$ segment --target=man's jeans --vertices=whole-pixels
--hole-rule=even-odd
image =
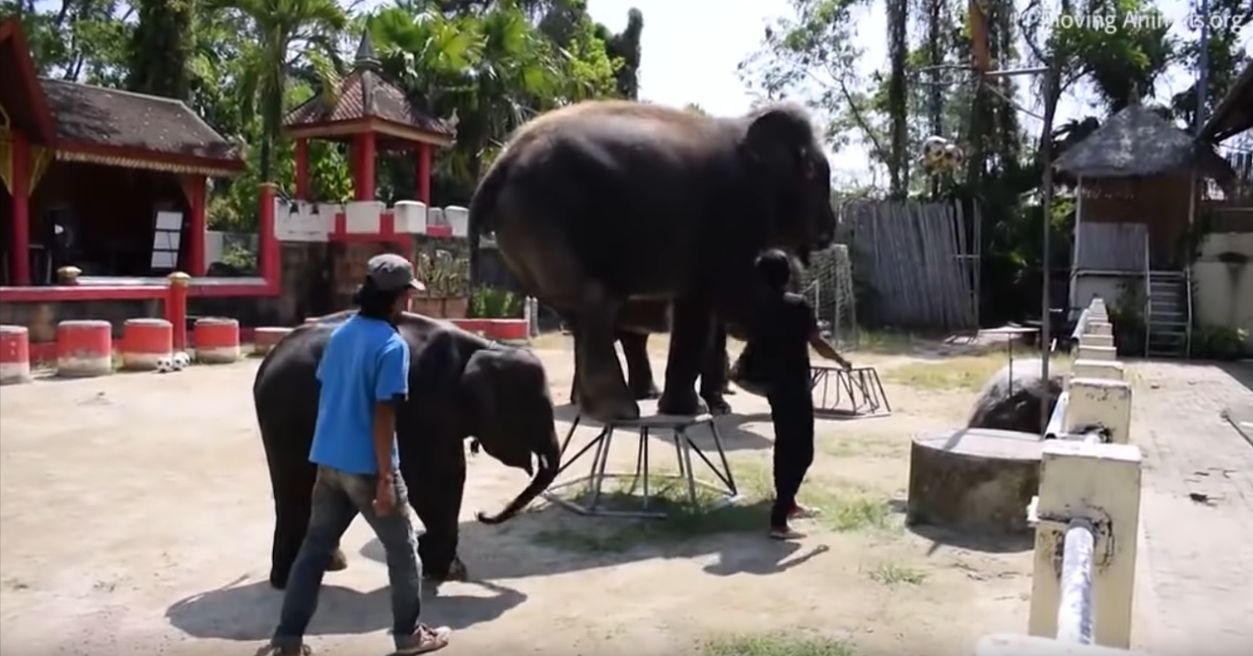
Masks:
[[[306,629],[316,609],[322,580],[332,554],[344,532],[360,512],[373,529],[386,551],[394,623],[393,632],[397,649],[407,648],[417,642],[414,635],[420,613],[421,579],[420,565],[416,553],[417,538],[412,521],[406,486],[398,471],[395,475],[395,509],[388,516],[377,516],[372,505],[377,487],[377,476],[350,474],[320,465],[312,493],[312,509],[307,532],[291,570],[282,608],[280,622],[271,643],[281,648],[300,647]]]

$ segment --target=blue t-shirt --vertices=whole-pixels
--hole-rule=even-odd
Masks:
[[[376,403],[406,397],[408,390],[409,346],[387,321],[355,315],[333,331],[317,370],[317,377],[321,384],[317,422],[309,458],[311,462],[354,474],[378,474],[373,442],[373,418]],[[398,464],[397,447],[393,435],[392,454],[393,468]]]

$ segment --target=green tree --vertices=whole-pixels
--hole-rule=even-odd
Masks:
[[[138,92],[186,100],[190,93],[189,61],[194,47],[193,27],[196,11],[196,0],[137,0],[139,19],[130,41],[128,88]]]
[[[336,32],[345,26],[347,19],[341,8],[332,0],[227,0],[229,6],[243,13],[248,19],[252,41],[244,51],[244,68],[240,86],[240,101],[241,119],[246,123],[259,114],[261,127],[260,139],[259,172],[262,180],[271,180],[273,171],[273,151],[278,140],[283,114],[285,92],[291,70],[307,52],[316,49],[334,55]]]
[[[887,108],[890,119],[890,133],[891,139],[889,168],[891,195],[898,198],[905,196],[908,172],[907,145],[907,120],[905,66],[908,50],[907,26],[908,20],[908,0],[886,0],[890,73],[887,84]]]
[[[122,86],[128,70],[128,45],[133,27],[129,20],[135,8],[114,0],[64,0],[48,4],[49,10],[39,11],[34,2],[23,5],[13,0],[4,0],[0,5],[0,15],[18,14],[30,45],[35,65],[40,75],[107,86]]]
[[[1245,0],[1209,0],[1210,17],[1229,18],[1233,20],[1214,20],[1209,22],[1210,27],[1207,51],[1208,66],[1204,107],[1204,115],[1208,117],[1230,90],[1237,77],[1251,59],[1239,40],[1243,29],[1253,21],[1253,4]],[[1180,49],[1180,61],[1187,66],[1192,82],[1187,88],[1171,98],[1171,106],[1175,115],[1184,119],[1189,126],[1194,126],[1197,103],[1197,74],[1201,49],[1199,34],[1197,39],[1186,42]],[[1191,7],[1190,16],[1196,20],[1196,7]]]

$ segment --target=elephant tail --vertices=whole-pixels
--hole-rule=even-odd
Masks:
[[[503,152],[498,157],[480,183],[471,200],[468,218],[468,241],[470,257],[470,279],[473,284],[479,280],[479,251],[480,237],[483,232],[491,232],[494,228],[494,214],[496,207],[496,200],[507,177],[507,152]]]
[[[555,453],[540,453],[538,457],[540,466],[532,480],[524,490],[502,510],[493,516],[482,512],[477,513],[477,518],[479,522],[490,525],[499,524],[512,518],[523,509],[552,483],[555,478],[559,468],[559,456]]]

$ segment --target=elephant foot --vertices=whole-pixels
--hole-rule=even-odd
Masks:
[[[731,413],[732,409],[729,403],[721,396],[713,397],[707,397],[704,399],[710,414],[717,416],[726,415]]]
[[[336,548],[331,556],[327,567],[327,571],[341,571],[347,569],[348,563],[345,555],[341,548]]]
[[[707,406],[693,390],[687,390],[677,393],[667,388],[658,402],[658,412],[662,414],[686,416],[690,416],[702,414],[708,411]]]
[[[424,568],[423,574],[423,578],[436,584],[451,581],[468,581],[468,570],[464,563],[458,556],[454,556],[454,559],[443,572]]]
[[[633,420],[640,418],[640,410],[638,404],[629,397],[616,398],[612,396],[608,397],[588,398],[584,395],[579,404],[580,411],[595,420],[602,422],[611,422],[615,420]]]
[[[271,587],[277,590],[284,590],[286,587],[288,573],[280,573],[275,570],[272,570],[269,577],[269,580]]]
[[[632,392],[633,398],[637,400],[647,400],[658,399],[661,395],[661,390],[651,381],[645,385],[632,385]]]

